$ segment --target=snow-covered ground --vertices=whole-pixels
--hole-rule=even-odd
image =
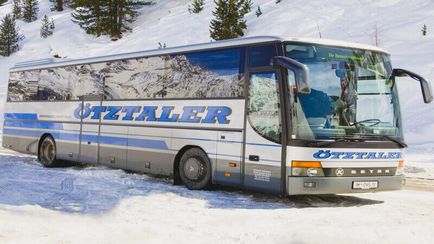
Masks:
[[[208,191],[190,191],[182,186],[173,186],[170,181],[101,167],[75,167],[55,169],[44,168],[32,157],[2,151],[0,155],[0,243],[118,243],[122,242],[139,243],[320,243],[431,243],[434,238],[434,209],[434,194],[430,192],[406,191],[332,196],[300,196],[282,199],[269,195],[220,188]]]

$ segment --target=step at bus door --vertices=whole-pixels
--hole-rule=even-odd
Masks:
[[[99,135],[100,113],[96,113],[93,111],[95,107],[100,107],[102,100],[102,96],[84,96],[82,99],[82,114],[80,134],[80,162],[94,164],[98,163]]]
[[[281,189],[281,172],[282,146],[280,142],[281,138],[281,120],[279,88],[278,81],[278,71],[265,69],[260,71],[251,71],[250,74],[248,98],[248,103],[246,112],[247,116],[246,125],[245,149],[244,158],[245,162],[244,169],[244,186],[251,189],[275,193],[280,193]]]
[[[219,132],[218,136],[217,151],[217,162],[215,174],[215,178],[218,183],[222,184],[237,185],[241,184],[242,153],[242,138],[243,136],[242,132]]]

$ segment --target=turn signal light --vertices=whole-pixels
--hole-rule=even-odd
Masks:
[[[292,167],[301,168],[322,168],[321,162],[302,161],[292,161]]]
[[[404,161],[402,160],[400,160],[398,166],[398,167],[403,168],[404,166]]]
[[[297,177],[324,177],[324,171],[323,171],[321,162],[311,161],[293,161],[291,162],[292,170],[292,176]]]
[[[396,173],[397,176],[402,175],[404,175],[404,161],[402,160],[401,159],[398,163],[398,167]]]

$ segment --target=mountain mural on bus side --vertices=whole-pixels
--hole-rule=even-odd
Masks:
[[[37,95],[40,100],[75,100],[84,95],[97,95],[102,93],[104,87],[105,96],[108,100],[113,99],[141,99],[164,98],[207,98],[230,97],[243,97],[243,79],[238,70],[228,70],[222,74],[201,65],[193,65],[184,54],[175,56],[163,56],[90,64],[52,68],[34,71],[16,72],[11,73],[8,100],[13,101],[31,100]]]

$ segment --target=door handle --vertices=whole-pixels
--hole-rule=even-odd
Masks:
[[[249,155],[249,160],[252,161],[259,161],[260,157],[256,155]]]

